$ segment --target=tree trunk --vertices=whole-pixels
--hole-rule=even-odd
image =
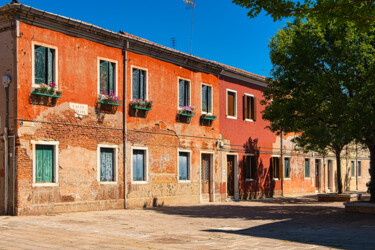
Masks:
[[[336,179],[337,177],[338,190],[338,194],[342,194],[343,189],[342,185],[341,172],[341,161],[340,157],[341,153],[341,150],[337,149],[338,150],[335,150],[336,161],[337,171],[337,175]]]
[[[370,199],[371,202],[375,202],[375,165],[375,144],[373,145],[367,145],[369,149],[370,153],[370,164],[371,168],[369,170],[370,176],[370,180],[367,185],[368,187],[368,191],[369,191],[371,196]]]

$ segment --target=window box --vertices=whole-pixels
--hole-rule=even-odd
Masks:
[[[152,110],[153,102],[152,100],[148,101],[150,100],[134,99],[132,99],[129,104],[131,108],[139,110],[143,110],[148,111]]]
[[[35,95],[44,96],[56,98],[61,98],[61,92],[59,95],[55,94],[50,94],[37,92],[33,91],[32,94]]]
[[[195,113],[194,112],[189,114],[190,113],[187,113],[179,112],[178,115],[183,116],[190,117],[194,117],[195,115]]]
[[[104,101],[98,101],[98,104],[105,105],[120,106],[121,106],[121,103],[108,102]]]
[[[57,98],[61,98],[62,94],[62,91],[55,90],[55,86],[56,86],[53,82],[48,85],[47,85],[43,83],[38,86],[39,87],[33,88],[32,88],[30,97],[33,104],[38,104],[50,106],[54,106],[57,102]]]
[[[112,91],[111,91],[108,96],[103,90],[102,92],[98,97],[98,104],[103,105],[117,106],[121,106],[121,100],[117,97],[119,96],[115,96]]]
[[[216,117],[217,116],[204,114],[200,117],[204,120],[215,121],[216,119]]]
[[[195,108],[194,106],[183,106],[183,108],[182,106],[178,112],[178,115],[189,117],[193,117],[195,116],[195,112],[193,112]]]

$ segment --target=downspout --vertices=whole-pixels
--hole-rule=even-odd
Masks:
[[[9,165],[9,143],[8,139],[9,119],[9,84],[5,84],[4,87],[5,87],[6,99],[6,115],[4,131],[3,137],[4,141],[4,185],[5,185],[4,189],[5,191],[4,202],[5,208],[4,206],[6,216],[8,213],[8,191]]]
[[[124,49],[122,50],[123,56],[123,158],[124,188],[124,207],[126,210],[127,206],[127,174],[126,159],[127,153],[126,149],[127,145],[127,135],[126,116],[126,110],[127,112],[126,106],[127,102],[126,98],[127,92],[127,84],[126,86],[127,78],[127,50],[129,46],[129,43],[127,39],[125,42]]]

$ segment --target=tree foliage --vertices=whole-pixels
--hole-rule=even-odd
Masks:
[[[375,21],[375,0],[295,0],[233,0],[232,2],[242,7],[249,9],[248,15],[251,19],[257,16],[264,10],[268,16],[269,15],[276,21],[286,18],[294,17],[299,18],[313,17],[317,18],[321,21],[326,22],[334,19],[340,22],[353,21],[359,26],[365,27],[369,27],[369,25]]]
[[[342,192],[340,158],[340,154],[344,146],[355,139],[366,137],[358,132],[359,126],[356,122],[361,121],[360,114],[365,111],[358,111],[360,102],[364,101],[368,96],[362,82],[358,77],[367,74],[368,69],[363,68],[368,56],[368,49],[372,42],[368,34],[363,34],[350,23],[338,24],[333,22],[323,25],[315,19],[310,18],[305,21],[298,19],[290,23],[276,34],[271,40],[269,46],[271,50],[270,54],[273,67],[271,73],[273,80],[269,82],[269,88],[265,91],[263,104],[268,104],[265,109],[263,117],[271,122],[270,128],[272,131],[299,132],[300,134],[295,141],[297,145],[307,150],[313,150],[321,152],[328,150],[335,152],[337,165],[337,176],[339,192]],[[367,96],[359,99],[360,92]],[[375,115],[375,105],[370,108]],[[368,81],[368,85],[374,85],[373,81]],[[362,69],[362,75],[359,74]]]

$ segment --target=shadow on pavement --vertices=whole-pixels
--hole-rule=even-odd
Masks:
[[[374,248],[375,244],[375,215],[351,213],[346,213],[342,207],[330,207],[329,203],[325,206],[320,204],[314,205],[292,205],[295,204],[307,204],[299,201],[297,197],[280,202],[269,202],[278,204],[263,205],[258,203],[253,205],[249,202],[232,203],[227,205],[206,205],[179,207],[163,207],[151,209],[162,213],[197,218],[228,219],[238,219],[249,220],[250,225],[252,220],[272,220],[277,222],[268,223],[261,225],[245,228],[238,230],[238,225],[232,225],[237,230],[219,229],[215,228],[203,230],[209,232],[235,234],[239,235],[268,238],[323,246],[328,247],[351,249],[367,249]],[[264,199],[257,202],[264,202]]]

